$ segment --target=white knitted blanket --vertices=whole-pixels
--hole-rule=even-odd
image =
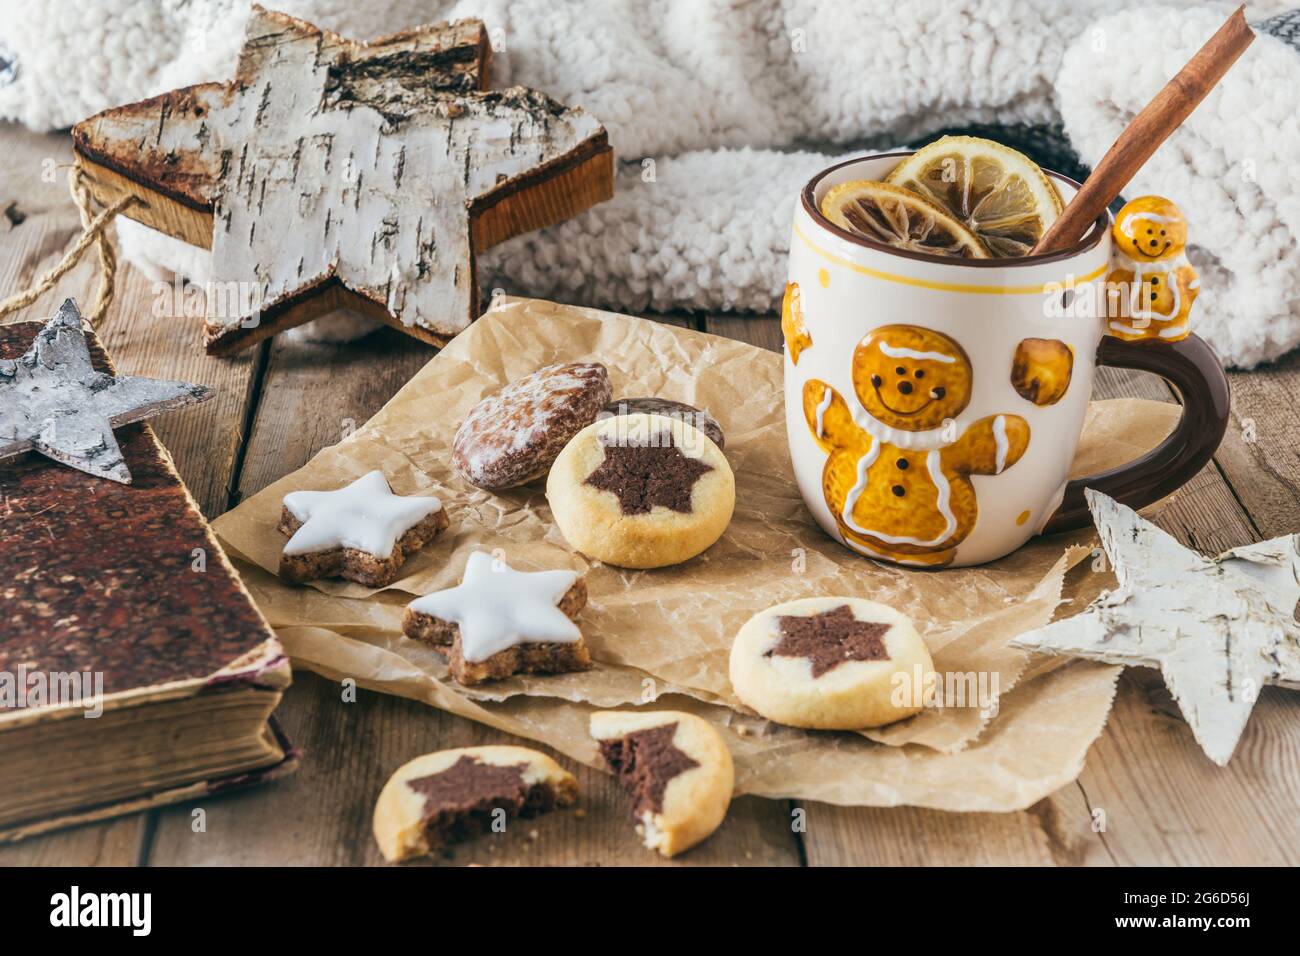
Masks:
[[[748,0],[369,0],[280,0],[267,4],[355,37],[371,37],[422,22],[473,15],[487,22],[494,48],[494,85],[525,84],[589,109],[605,123],[620,161],[616,198],[564,224],[510,241],[483,258],[486,287],[624,310],[773,311],[783,287],[792,205],[800,185],[835,155],[910,141],[940,128],[981,124],[1061,125],[1084,163],[1095,162],[1130,118],[1221,23],[1235,3],[1147,6],[1116,0]],[[1300,345],[1300,180],[1292,173],[1300,153],[1300,16],[1275,18],[1226,79],[1138,175],[1126,194],[1161,193],[1177,201],[1189,217],[1192,260],[1205,280],[1191,322],[1230,365],[1251,366]],[[42,129],[65,127],[103,108],[183,85],[230,75],[249,0],[0,0],[0,115]],[[174,269],[203,282],[203,260],[197,251],[126,222],[120,232],[126,255],[152,274]],[[356,319],[333,319],[306,333],[347,338],[362,329]],[[1252,4],[1247,13],[1256,22],[1295,3]]]

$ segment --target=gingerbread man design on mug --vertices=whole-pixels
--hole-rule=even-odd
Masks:
[[[986,416],[958,431],[955,420],[970,402],[973,376],[970,362],[961,346],[945,334],[915,326],[898,324],[875,328],[860,341],[852,356],[852,382],[861,413],[856,415],[844,398],[822,380],[809,379],[803,387],[803,409],[814,438],[828,456],[823,471],[823,492],[845,542],[863,554],[914,566],[937,567],[951,563],[958,546],[975,525],[979,507],[969,475],[998,475],[1018,462],[1029,444],[1030,430],[1025,418],[1011,413]]]
[[[1180,341],[1189,335],[1189,313],[1201,286],[1198,275],[1186,258],[1187,227],[1185,218],[1174,202],[1159,196],[1144,196],[1128,202],[1120,211],[1112,228],[1113,266],[1106,279],[1107,332],[1126,341],[1150,339]]]
[[[891,152],[845,160],[815,174],[803,187],[794,212],[785,302],[782,309],[785,423],[794,478],[813,521],[831,538],[863,557],[920,569],[967,567],[1003,558],[1036,536],[1090,525],[1084,491],[1096,488],[1136,508],[1160,499],[1188,481],[1210,459],[1228,423],[1228,383],[1212,351],[1194,334],[1164,331],[1185,320],[1195,277],[1176,262],[1186,237],[1170,204],[1141,209],[1146,218],[1121,221],[1117,233],[1107,212],[1072,247],[1043,254],[996,258],[938,255],[906,243],[902,247],[838,224],[820,210],[827,197],[850,184],[879,183],[915,154]],[[1183,399],[1179,423],[1159,445],[1123,464],[1080,475],[1075,458],[1088,416],[1095,372],[1101,366],[1149,371],[1165,378]],[[1175,276],[1178,308],[1156,301],[1165,316],[1135,339],[1111,329],[1105,294],[1107,277],[1122,263],[1111,253],[1125,230],[1148,251],[1141,258],[1165,264],[1159,287]],[[1064,205],[1077,193],[1079,183],[1045,171]],[[929,221],[908,215],[901,223],[920,236]],[[1137,246],[1120,250],[1134,259]]]

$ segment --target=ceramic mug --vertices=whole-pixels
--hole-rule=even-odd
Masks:
[[[1061,252],[1018,259],[957,260],[892,248],[841,229],[819,214],[819,202],[831,187],[850,180],[882,180],[906,152],[858,158],[826,169],[807,183],[796,206],[782,325],[785,338],[785,399],[790,453],[801,495],[823,529],[852,550],[869,557],[915,567],[965,566],[991,561],[1014,551],[1036,533],[1062,531],[1089,523],[1083,488],[1095,488],[1135,508],[1163,497],[1190,479],[1211,458],[1227,426],[1228,386],[1218,361],[1202,339],[1125,341],[1105,335],[1103,284],[1111,259],[1110,217],[1104,213],[1080,242]],[[1151,371],[1166,378],[1182,396],[1183,414],[1174,430],[1155,450],[1103,474],[1068,480],[1098,365]],[[1079,184],[1051,173],[1066,203]]]

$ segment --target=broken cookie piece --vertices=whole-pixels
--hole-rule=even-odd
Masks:
[[[382,471],[371,471],[345,487],[331,491],[296,491],[285,495],[278,530],[289,537],[280,558],[279,575],[286,580],[297,582],[338,576],[372,587],[385,587],[395,580],[407,557],[432,540],[450,524],[440,499],[433,496],[400,496],[393,493]]]
[[[484,552],[475,552],[469,557],[461,585],[418,598],[407,607],[402,626],[407,637],[445,648],[453,678],[464,686],[504,678],[516,673],[557,673],[585,669],[592,664],[588,647],[574,620],[587,601],[585,579],[569,569],[522,573]]]
[[[373,829],[382,854],[391,863],[438,852],[449,845],[490,831],[498,821],[533,817],[576,802],[577,780],[548,756],[530,749],[512,746],[483,746],[440,751],[420,756],[400,767],[385,784],[375,807]]]
[[[718,732],[704,720],[692,714],[673,711],[648,712],[602,711],[590,715],[590,732],[602,756],[628,796],[637,831],[647,846],[670,858],[700,843],[716,830],[726,816],[734,787],[734,770],[731,755]]]

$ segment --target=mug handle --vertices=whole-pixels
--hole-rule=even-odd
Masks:
[[[1088,526],[1092,519],[1084,497],[1085,487],[1100,491],[1136,510],[1163,498],[1190,480],[1212,458],[1226,431],[1229,414],[1229,385],[1220,363],[1209,345],[1194,333],[1175,343],[1149,339],[1128,341],[1109,336],[1103,337],[1097,350],[1096,365],[1152,372],[1170,381],[1181,397],[1183,410],[1175,429],[1158,446],[1135,460],[1109,470],[1069,481],[1060,505],[1044,527],[1043,533],[1050,534]]]

